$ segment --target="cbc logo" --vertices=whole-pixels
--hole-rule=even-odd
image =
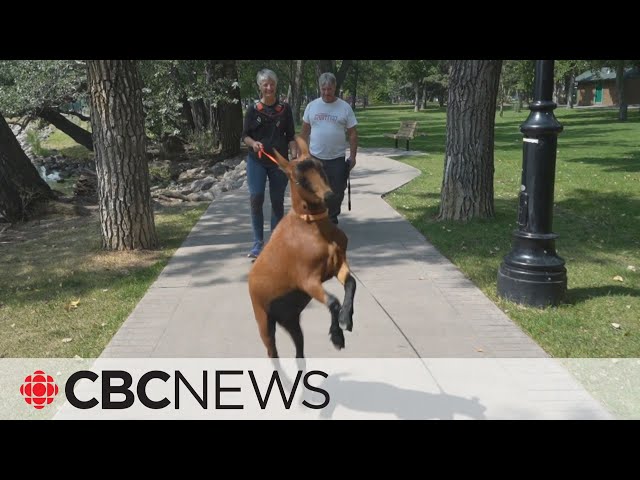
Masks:
[[[27,404],[31,405],[36,409],[41,409],[45,406],[52,403],[59,390],[57,385],[51,376],[40,370],[36,370],[32,375],[28,375],[20,388],[20,392],[24,398]]]

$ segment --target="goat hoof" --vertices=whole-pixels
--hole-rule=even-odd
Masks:
[[[342,330],[346,330],[351,332],[353,327],[353,310],[348,311],[341,309],[339,316],[339,325]]]
[[[338,329],[334,331],[330,331],[331,341],[336,349],[339,350],[343,349],[345,346],[345,339],[342,330]]]

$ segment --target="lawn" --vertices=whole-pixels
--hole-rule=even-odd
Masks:
[[[439,208],[446,136],[446,110],[433,106],[416,113],[410,106],[382,106],[357,111],[360,145],[364,147],[393,147],[393,140],[383,137],[384,133],[396,131],[401,120],[419,120],[419,128],[429,135],[411,141],[411,149],[423,151],[426,155],[398,159],[421,170],[422,175],[386,197],[390,204],[403,215],[444,255],[448,258],[513,320],[550,354],[556,357],[640,357],[640,135],[640,112],[630,109],[628,122],[618,122],[616,110],[558,108],[554,113],[564,128],[558,140],[553,231],[559,235],[556,245],[559,255],[565,259],[568,275],[568,290],[565,303],[557,307],[538,309],[514,304],[497,297],[496,278],[499,265],[511,247],[511,233],[516,227],[517,203],[522,167],[522,135],[518,128],[530,114],[527,108],[518,113],[506,109],[503,117],[496,117],[494,190],[496,217],[489,220],[475,220],[466,224],[434,221]]]

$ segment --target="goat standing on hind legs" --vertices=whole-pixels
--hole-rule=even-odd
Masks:
[[[289,162],[274,150],[276,162],[289,178],[291,187],[291,210],[280,222],[250,271],[248,278],[249,292],[260,335],[270,358],[278,358],[275,340],[276,322],[285,328],[292,338],[295,345],[297,358],[304,358],[304,342],[299,315],[313,298],[327,306],[331,313],[330,338],[337,350],[345,347],[343,328],[351,332],[353,324],[353,306],[356,284],[348,265],[346,255],[348,240],[344,232],[329,220],[326,202],[330,202],[334,195],[329,186],[321,161],[310,156],[307,143],[297,136],[298,157]],[[335,276],[345,288],[345,295],[342,307],[337,298],[323,288],[323,283]]]

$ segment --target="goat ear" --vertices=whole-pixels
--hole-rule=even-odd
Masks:
[[[298,147],[298,156],[308,156],[309,154],[308,146],[306,142],[302,137],[298,135],[295,139]]]
[[[275,149],[273,149],[273,151],[279,167],[285,172],[288,172],[289,164],[289,162]]]

